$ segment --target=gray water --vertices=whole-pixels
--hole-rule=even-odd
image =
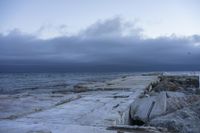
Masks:
[[[61,87],[71,87],[74,85],[78,83],[84,83],[95,82],[97,81],[102,82],[109,79],[113,79],[126,75],[134,75],[137,73],[0,73],[0,94],[10,93],[14,93],[20,90],[24,90],[24,91],[32,89],[32,90],[36,90],[41,88],[44,89],[57,89]]]

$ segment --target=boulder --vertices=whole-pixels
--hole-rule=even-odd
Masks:
[[[134,120],[139,120],[144,122],[148,122],[149,120],[150,119],[154,117],[159,116],[165,113],[166,111],[166,92],[163,92],[158,95],[135,100],[136,101],[132,103],[130,109],[131,107],[130,112],[131,118]]]
[[[165,115],[169,113],[171,113],[175,111],[183,108],[188,106],[197,101],[200,100],[200,96],[198,95],[184,95],[183,93],[177,92],[163,92],[159,93],[155,93],[155,95],[153,96],[142,98],[136,100],[131,104],[130,115],[133,120],[139,120],[145,122],[143,123],[147,123],[150,120],[159,116]]]
[[[152,126],[156,126],[168,128],[170,130],[174,132],[187,133],[200,133],[200,101],[196,101],[198,102],[193,103],[189,106],[183,108],[168,114],[159,117],[153,118],[155,119],[150,120],[149,124]]]

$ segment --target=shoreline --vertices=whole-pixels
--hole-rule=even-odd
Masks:
[[[90,133],[96,132],[94,133],[115,133],[119,130],[124,132],[128,131],[120,129],[125,127],[129,129],[131,125],[130,116],[130,107],[134,102],[137,99],[144,96],[146,89],[151,85],[159,81],[158,77],[159,75],[146,73],[148,74],[143,75],[129,76],[125,76],[115,79],[104,82],[97,82],[86,84],[77,84],[72,92],[70,89],[67,93],[66,90],[62,91],[61,90],[53,93],[25,93],[10,95],[0,95],[0,107],[2,110],[0,114],[0,132],[15,133],[61,133],[59,132],[68,133],[68,132],[75,133],[81,133],[85,132]],[[157,129],[152,127],[137,127],[135,124],[135,129],[130,129],[133,130],[138,131],[138,128],[144,133],[149,132],[163,132],[166,130]],[[106,130],[112,127],[118,128],[118,130]]]
[[[87,126],[91,127],[85,129],[91,132],[96,128],[101,132],[114,132],[105,129],[110,125],[116,124],[122,122],[122,117],[124,117],[125,113],[134,99],[140,95],[145,87],[151,82],[157,78],[153,76],[145,76],[145,78],[142,76],[134,76],[130,77],[121,78],[105,82],[96,83],[92,84],[86,84],[87,90],[83,92],[67,94],[57,93],[51,94],[51,97],[47,96],[50,94],[36,94],[38,95],[30,94],[25,94],[23,98],[23,96],[17,96],[20,100],[20,102],[10,106],[12,112],[11,113],[15,110],[15,106],[22,107],[26,105],[28,109],[35,110],[33,107],[36,106],[37,108],[35,113],[29,113],[26,115],[19,115],[23,117],[12,116],[7,119],[0,120],[0,130],[5,131],[16,132],[23,131],[22,127],[24,127],[24,133],[34,129],[41,130],[46,130],[46,128],[50,128],[52,133],[58,133],[62,131],[61,129],[51,129],[51,125],[56,122],[58,126],[75,133],[81,131],[75,130],[71,131],[71,125],[78,127],[84,128]],[[63,100],[64,101],[68,99],[67,96],[71,95],[79,96],[81,98],[67,102],[62,102],[64,103],[58,105],[57,103]],[[38,106],[42,104],[47,106],[49,103],[53,104],[49,110],[49,106],[46,110],[45,107],[43,109],[37,107]],[[32,109],[29,106],[31,101],[35,101],[35,105],[32,103],[33,106]],[[15,99],[7,99],[9,100],[18,102],[17,98]],[[95,91],[99,88],[104,88],[100,91]],[[8,126],[13,124],[12,128]],[[31,123],[27,126],[26,123]],[[130,88],[127,90],[123,88]],[[53,99],[52,96],[56,96]],[[43,126],[44,123],[47,126]],[[102,128],[103,125],[106,128]],[[63,97],[58,97],[58,95]],[[56,104],[59,106],[55,106]]]

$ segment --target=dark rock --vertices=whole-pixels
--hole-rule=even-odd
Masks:
[[[174,83],[179,85],[184,88],[190,87],[193,88],[198,88],[199,86],[199,76],[160,76],[160,80],[162,81],[166,81]]]
[[[153,90],[157,92],[166,91],[184,91],[192,92],[196,93],[194,92],[196,91],[188,90],[188,88],[198,88],[199,86],[199,77],[197,76],[160,76],[159,78],[160,80],[161,81],[156,84],[152,85]]]
[[[77,93],[84,92],[88,91],[88,89],[85,85],[84,87],[84,84],[76,84],[78,85],[74,85],[73,90],[73,91]]]
[[[160,82],[152,89],[157,92],[166,91],[176,91],[182,88],[181,87],[179,84],[175,83],[165,80],[164,80]]]

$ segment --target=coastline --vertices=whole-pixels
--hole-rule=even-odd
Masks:
[[[139,128],[140,133],[153,132],[163,132],[166,130],[150,127],[146,127],[130,126],[131,121],[130,118],[130,107],[134,102],[137,99],[144,96],[146,90],[155,83],[159,81],[158,76],[161,74],[148,73],[144,74],[132,76],[123,76],[119,78],[110,80],[106,80],[105,82],[97,82],[81,84],[76,84],[73,90],[60,90],[53,93],[41,93],[22,93],[11,95],[8,94],[0,95],[0,106],[1,110],[0,117],[0,132],[15,133],[69,133],[85,133],[83,132],[92,133],[115,133],[119,130],[125,132],[124,128],[137,132]]]
[[[157,76],[134,76],[130,77],[123,77],[109,81],[96,83],[92,84],[84,84],[83,90],[87,85],[87,89],[82,92],[69,93],[64,94],[60,93],[48,94],[21,94],[9,96],[9,95],[1,96],[1,103],[4,102],[5,108],[10,108],[10,113],[9,111],[1,112],[1,116],[8,116],[4,118],[1,117],[0,124],[0,131],[3,132],[11,132],[9,133],[20,132],[39,131],[58,133],[63,132],[82,132],[76,129],[79,128],[86,130],[86,132],[92,132],[95,130],[99,130],[96,132],[114,132],[112,131],[106,130],[107,127],[113,125],[125,123],[126,120],[124,118],[128,108],[135,98],[137,98],[152,81],[156,80]],[[8,105],[9,101],[14,101],[12,102]],[[18,110],[15,109],[17,106]],[[60,128],[55,128],[57,126]]]

